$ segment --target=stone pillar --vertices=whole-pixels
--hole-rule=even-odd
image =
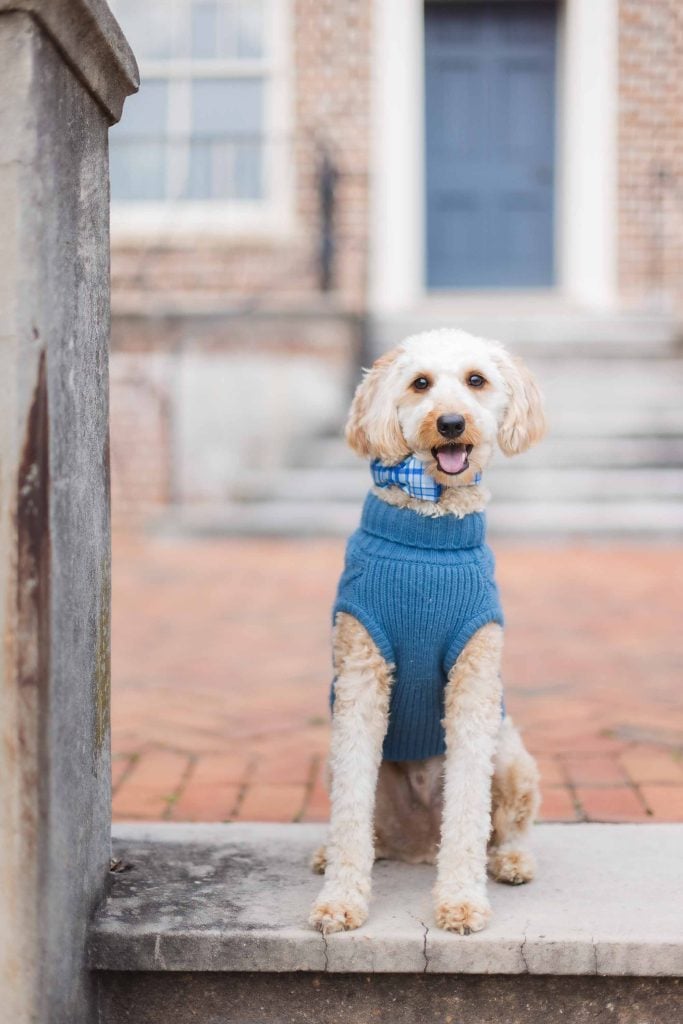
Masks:
[[[120,117],[124,98],[138,87],[135,60],[104,0],[0,0],[0,640],[0,1018],[14,1024],[78,1024],[95,1019],[95,1007],[85,963],[86,926],[106,888],[110,838],[109,664],[110,642],[110,537],[108,427],[109,254],[107,128]]]

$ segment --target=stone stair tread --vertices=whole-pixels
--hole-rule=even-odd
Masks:
[[[634,359],[669,359],[677,353],[680,342],[680,326],[677,316],[660,313],[600,313],[573,308],[554,299],[547,300],[534,295],[533,306],[516,297],[480,296],[465,297],[448,294],[428,298],[411,313],[374,316],[369,329],[371,355],[378,355],[412,333],[444,327],[461,329],[482,337],[495,338],[512,346],[518,354],[526,356],[537,354],[547,358],[564,358],[569,347],[573,356],[581,355],[597,358],[611,358],[621,361],[630,356]]]
[[[294,971],[426,973],[683,976],[683,923],[677,903],[683,859],[683,825],[584,824],[535,826],[534,845],[539,861],[539,876],[531,885],[515,888],[488,883],[494,916],[487,930],[464,938],[439,931],[433,921],[430,892],[434,875],[433,867],[380,862],[374,868],[371,918],[360,930],[323,937],[306,925],[309,907],[322,882],[307,866],[311,852],[324,840],[325,828],[317,825],[242,824],[202,825],[166,824],[115,824],[112,849],[130,868],[112,876],[111,895],[92,925],[89,944],[91,967],[99,971],[220,971]]]
[[[542,444],[526,453],[514,465],[583,467],[600,466],[606,467],[683,468],[683,435],[675,432],[667,436],[644,435],[632,437],[628,436],[578,435],[563,437],[551,431]],[[293,471],[300,468],[348,469],[358,465],[358,457],[344,445],[340,439],[314,439],[298,450]]]
[[[487,513],[491,538],[531,535],[535,538],[595,535],[605,537],[622,537],[639,536],[677,538],[683,533],[683,504],[674,500],[624,502],[617,499],[613,501],[493,501]],[[185,506],[164,513],[149,523],[150,532],[159,536],[189,535],[194,536],[254,535],[271,536],[347,536],[358,526],[361,502],[322,500],[301,502],[292,500],[254,501],[222,506],[193,507]]]
[[[523,462],[506,464],[499,462],[486,472],[486,481],[496,501],[514,498],[527,501],[550,499],[583,500],[624,497],[632,500],[636,495],[654,502],[683,495],[683,468],[659,467],[650,468],[568,467],[561,469],[530,467]],[[295,470],[283,470],[267,474],[256,472],[241,475],[236,501],[288,501],[321,500],[360,502],[369,486],[368,467],[360,463],[356,466],[334,468],[300,467]]]

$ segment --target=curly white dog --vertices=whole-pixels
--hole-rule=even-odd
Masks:
[[[527,836],[539,805],[537,769],[504,709],[500,677],[502,618],[493,571],[493,558],[485,540],[485,508],[489,496],[479,481],[497,443],[507,456],[522,452],[542,437],[545,425],[541,397],[530,372],[501,345],[448,328],[415,335],[378,360],[357,387],[345,434],[354,451],[370,459],[374,485],[367,497],[359,530],[350,539],[335,608],[333,714],[331,750],[331,819],[328,845],[316,853],[312,866],[327,876],[311,915],[311,924],[326,933],[359,927],[367,918],[373,860],[379,857],[437,864],[435,913],[438,926],[464,934],[483,929],[491,914],[486,889],[487,868],[496,880],[517,885],[533,878],[534,864]]]

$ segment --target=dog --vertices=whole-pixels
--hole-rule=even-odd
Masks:
[[[487,892],[487,870],[496,881],[517,885],[533,879],[535,865],[528,837],[539,806],[539,772],[503,704],[500,671],[503,631],[492,555],[485,542],[485,508],[489,496],[480,479],[497,445],[507,457],[523,452],[543,437],[545,425],[542,397],[532,374],[500,344],[450,328],[416,334],[376,361],[355,390],[345,434],[354,451],[371,462],[374,484],[366,499],[360,528],[350,539],[334,611],[332,727],[329,773],[331,812],[328,844],[316,852],[311,866],[326,877],[309,922],[325,934],[357,928],[367,919],[373,860],[380,858],[436,864],[435,917],[438,927],[464,935],[484,929],[491,915]]]

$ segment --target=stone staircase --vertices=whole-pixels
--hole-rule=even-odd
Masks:
[[[508,460],[498,454],[485,478],[493,498],[488,516],[493,534],[517,536],[573,536],[674,538],[683,534],[683,361],[671,340],[638,345],[632,336],[623,346],[611,340],[591,347],[575,345],[569,357],[564,346],[528,342],[515,346],[537,373],[545,392],[550,428],[545,442],[523,456]],[[348,450],[341,439],[341,424],[337,437],[313,438],[293,453],[289,468],[266,474],[243,474],[233,503],[219,508],[184,508],[164,518],[163,530],[183,529],[201,533],[346,534],[357,524],[359,507],[369,482],[367,467]]]
[[[247,824],[201,825],[141,824],[115,825],[113,844],[122,869],[112,876],[111,896],[92,924],[89,942],[90,964],[99,993],[99,1024],[159,1024],[162,1020],[182,1024],[308,1024],[322,1019],[333,1024],[366,1024],[370,1022],[461,1021],[465,1024],[546,1024],[560,1020],[575,1024],[607,1020],[620,1024],[663,1024],[680,1018],[683,965],[683,929],[679,905],[683,825],[542,825],[535,828],[534,844],[539,860],[538,879],[524,888],[489,884],[494,917],[486,931],[462,938],[434,927],[431,902],[434,868],[378,861],[373,872],[371,919],[358,931],[324,937],[307,926],[308,910],[321,882],[309,869],[310,854],[324,838],[323,826]]]

